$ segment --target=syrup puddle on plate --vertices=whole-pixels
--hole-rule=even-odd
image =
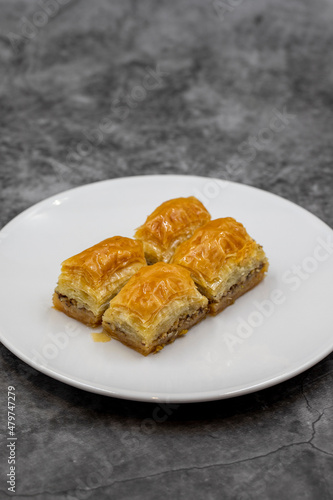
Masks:
[[[104,331],[100,331],[102,332],[91,332],[91,336],[94,342],[103,342],[101,343],[109,342],[112,338],[111,336]]]

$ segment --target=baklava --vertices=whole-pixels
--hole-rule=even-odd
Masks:
[[[208,311],[208,300],[197,289],[188,271],[180,266],[160,262],[153,265],[142,268],[128,282],[111,302],[103,317],[103,327],[106,332],[127,346],[146,356],[161,349],[165,345],[173,341],[205,317]]]
[[[96,326],[101,323],[102,316],[108,306],[110,301],[136,272],[144,266],[147,266],[141,242],[121,236],[115,236],[99,243],[66,260],[62,264],[61,273],[53,297],[53,303],[55,308],[76,319],[90,326]]]
[[[199,290],[208,298],[210,306],[210,313],[214,315],[220,312],[235,301],[239,297],[258,284],[263,279],[268,268],[268,261],[261,245],[257,244],[248,234],[243,225],[230,217],[213,220],[195,231],[192,237],[180,245],[174,255],[172,262],[182,266],[189,271]]]
[[[197,228],[208,222],[211,218],[210,214],[199,200],[193,196],[185,198],[178,198],[172,199],[163,203],[152,212],[147,218],[145,223],[136,230],[134,237],[143,242],[144,250],[148,264],[152,264],[160,261],[169,262],[172,257],[177,246],[191,236]]]

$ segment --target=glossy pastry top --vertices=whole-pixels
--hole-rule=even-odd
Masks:
[[[118,236],[114,236],[103,241],[85,250],[80,253],[69,258],[62,263],[62,273],[77,273],[84,274],[85,280],[93,284],[96,284],[103,279],[104,276],[115,273],[123,268],[136,262],[146,265],[142,243],[127,237]]]
[[[180,245],[176,251],[171,263],[182,265],[196,274],[211,282],[215,280],[232,265],[236,265],[247,261],[262,248],[248,235],[243,225],[230,217],[213,220],[196,230],[192,237]]]
[[[192,235],[195,229],[208,222],[211,218],[210,214],[199,200],[193,196],[185,198],[176,198],[165,202],[155,209],[152,214],[148,216],[146,222],[136,230],[135,238],[151,244],[155,249],[157,253],[167,251],[176,242],[180,243],[183,239]],[[172,255],[157,255],[156,259],[167,261]]]
[[[110,303],[110,309],[123,310],[132,320],[136,318],[144,327],[153,326],[155,318],[162,309],[170,305],[174,313],[177,314],[177,309],[183,308],[182,303],[186,305],[194,300],[205,305],[207,300],[198,292],[189,272],[180,266],[160,262],[153,265],[142,268],[135,274]],[[106,318],[110,310],[105,313]],[[177,301],[179,301],[179,306],[176,306]]]

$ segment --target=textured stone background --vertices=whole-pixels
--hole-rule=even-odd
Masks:
[[[333,140],[333,65],[333,0],[256,0],[215,2],[194,0],[165,1],[83,0],[51,0],[56,15],[43,15],[40,1],[0,0],[0,227],[30,205],[62,190],[100,180],[140,174],[192,174],[224,178],[259,187],[298,203],[333,227]],[[2,346],[2,398],[9,384],[19,387],[18,423],[19,431],[17,498],[45,500],[77,498],[116,499],[162,498],[301,499],[332,499],[333,486],[333,359],[332,354],[306,373],[270,389],[232,400],[167,408],[167,420],[148,427],[156,411],[155,405],[115,400],[77,390],[33,371]],[[275,110],[291,115],[280,131],[269,132]],[[6,498],[6,462],[1,461],[1,497]],[[160,77],[154,81],[150,73],[157,69]],[[254,149],[247,141],[257,141]]]

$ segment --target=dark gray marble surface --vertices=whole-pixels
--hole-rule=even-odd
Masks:
[[[332,0],[284,0],[164,1],[50,0],[46,1],[0,0],[0,183],[0,227],[30,205],[62,190],[100,180],[140,174],[196,174],[232,180],[261,188],[298,203],[333,227],[333,140]],[[111,399],[72,388],[32,370],[1,346],[1,426],[6,427],[7,385],[17,387],[17,498],[45,500],[71,499],[214,498],[243,500],[254,499],[333,499],[333,354],[308,371],[278,386],[240,398],[157,409],[156,405]],[[0,498],[10,497],[6,483],[7,464],[5,436],[1,441]]]

